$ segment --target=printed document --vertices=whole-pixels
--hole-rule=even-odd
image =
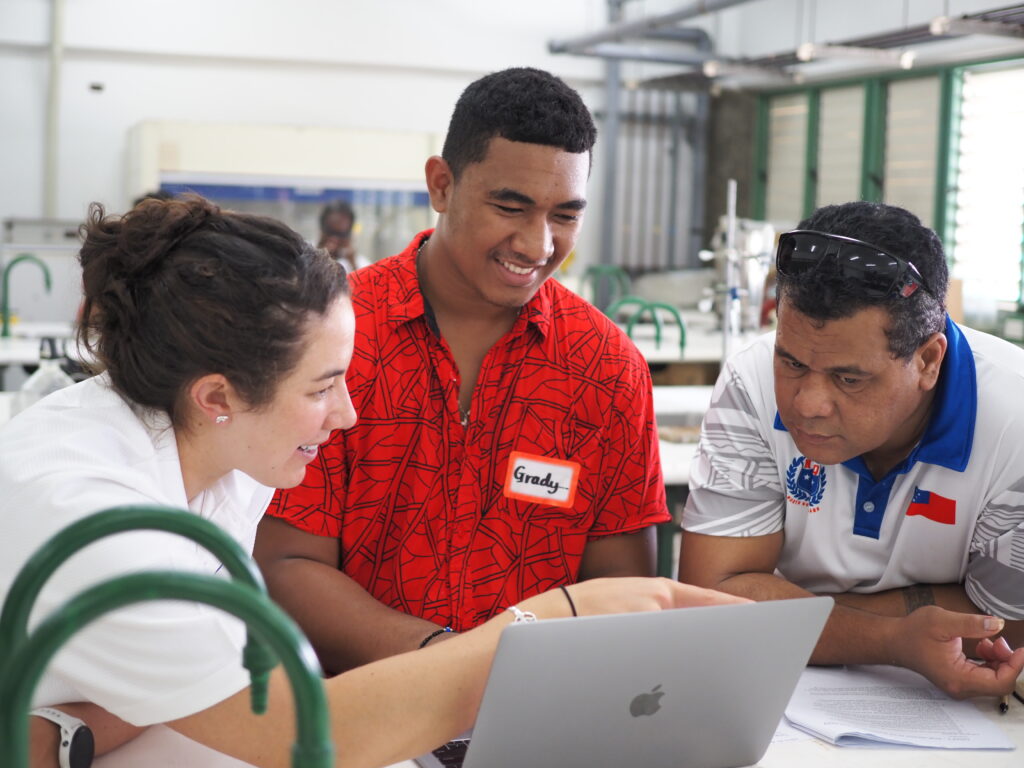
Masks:
[[[1015,749],[1012,741],[970,701],[954,701],[920,675],[910,670],[886,666],[860,666],[840,668],[809,667],[802,675],[784,715],[792,724],[824,740],[841,746],[889,744],[952,749]]]

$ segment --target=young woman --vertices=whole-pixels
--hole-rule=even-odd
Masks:
[[[50,396],[13,419],[0,432],[0,594],[5,591],[28,556],[53,533],[88,514],[120,504],[151,503],[185,508],[220,525],[251,550],[257,523],[275,488],[295,486],[329,434],[356,421],[344,381],[352,351],[354,322],[342,268],[282,224],[269,219],[226,212],[199,198],[175,201],[146,200],[123,217],[106,216],[100,206],[91,208],[81,252],[85,298],[80,336],[106,370],[100,375]],[[51,663],[32,704],[60,708],[92,725],[100,753],[120,744],[149,724],[162,723],[212,748],[258,765],[287,765],[293,727],[291,695],[279,669],[272,679],[268,715],[258,719],[250,714],[241,655],[244,633],[240,623],[207,606],[167,601],[144,603],[108,615],[75,636]],[[340,766],[382,766],[426,751],[467,728],[474,720],[499,632],[512,618],[509,613],[455,639],[354,670],[326,682]],[[36,620],[85,587],[128,571],[173,568],[214,574],[220,563],[185,539],[157,532],[135,532],[111,537],[85,548],[57,571],[40,596]],[[580,614],[652,610],[736,599],[657,578],[589,581],[570,588]],[[57,727],[42,718],[32,718],[34,765],[56,766]],[[519,607],[544,618],[570,615],[567,596],[556,590],[522,602]]]

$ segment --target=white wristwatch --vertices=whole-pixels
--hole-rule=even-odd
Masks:
[[[60,768],[88,768],[92,764],[94,753],[94,740],[92,732],[83,721],[54,708],[42,707],[31,711],[31,715],[42,717],[58,725],[60,731],[59,762]]]

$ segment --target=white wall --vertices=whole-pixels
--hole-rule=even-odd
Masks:
[[[602,71],[598,61],[548,55],[545,43],[554,30],[578,35],[603,24],[604,3],[591,0],[525,1],[512,6],[468,0],[292,0],[288,2],[244,2],[240,0],[66,0],[65,47],[60,97],[58,217],[81,217],[89,200],[101,200],[116,208],[129,202],[124,175],[126,138],[131,127],[143,121],[190,121],[295,125],[434,132],[444,132],[453,104],[464,87],[482,73],[513,65],[541,66],[556,72],[591,95]],[[0,0],[0,217],[43,215],[44,142],[49,0]]]
[[[547,41],[584,34],[605,26],[606,0],[523,0],[510,4],[479,0],[101,0],[66,0],[65,47],[60,94],[58,217],[80,218],[90,200],[102,200],[115,209],[127,204],[132,192],[126,183],[127,136],[132,127],[144,121],[186,121],[296,125],[442,133],[460,90],[481,74],[515,64],[549,68],[579,88],[591,107],[600,107],[602,65],[595,59],[549,55]],[[0,0],[0,218],[42,216],[49,0]],[[948,10],[951,16],[1006,5],[996,0],[754,0],[741,6],[694,20],[712,32],[723,55],[748,56],[791,50],[806,39],[833,40],[921,23]],[[625,6],[628,18],[659,13],[693,3],[676,0],[635,0]],[[600,150],[591,187],[594,211],[599,211]],[[651,65],[631,65],[626,76],[641,77],[659,70]],[[588,231],[597,224],[590,214]]]

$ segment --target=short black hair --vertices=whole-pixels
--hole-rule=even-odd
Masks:
[[[947,262],[942,244],[935,232],[921,223],[916,215],[900,207],[885,204],[859,201],[819,208],[799,224],[797,228],[854,238],[878,247],[913,264],[921,274],[926,287],[907,298],[894,295],[878,298],[869,297],[843,280],[835,271],[811,270],[795,276],[778,275],[778,296],[802,314],[821,325],[828,321],[848,317],[867,307],[880,306],[887,310],[891,323],[886,332],[892,357],[909,360],[915,351],[929,336],[944,329],[946,316],[945,299],[949,279]]]
[[[319,220],[319,227],[322,234],[325,230],[326,222],[328,217],[335,214],[343,214],[348,216],[350,221],[350,226],[355,224],[356,220],[355,212],[352,206],[346,201],[342,199],[336,199],[325,204],[320,213]]]
[[[547,72],[531,68],[510,68],[480,78],[465,89],[455,106],[442,151],[442,156],[457,179],[467,165],[484,160],[491,138],[500,137],[511,141],[553,146],[572,153],[590,152],[596,140],[597,131],[590,113],[578,93],[559,78]]]

